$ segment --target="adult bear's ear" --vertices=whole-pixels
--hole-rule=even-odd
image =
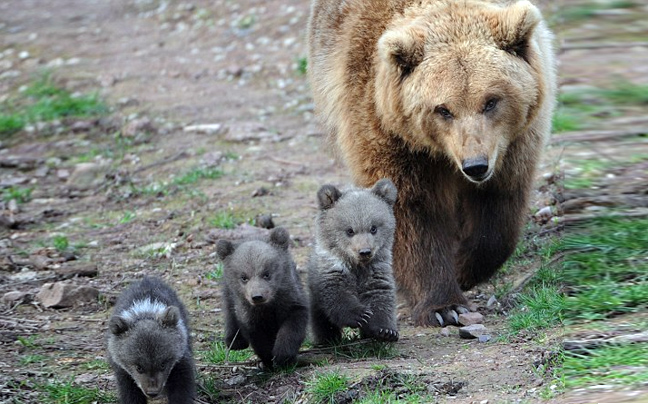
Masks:
[[[498,10],[495,16],[491,20],[491,30],[494,38],[499,48],[528,62],[530,61],[530,43],[536,27],[542,20],[542,16],[539,10],[533,4],[526,0],[521,0],[503,9]]]
[[[386,62],[394,66],[399,70],[401,77],[405,77],[412,73],[417,66],[422,62],[424,55],[425,32],[422,28],[414,24],[387,30],[381,37],[378,42],[378,51],[381,58]]]
[[[270,242],[275,245],[285,250],[289,249],[290,239],[289,234],[287,230],[281,227],[277,227],[270,232]]]
[[[385,178],[376,182],[371,191],[376,195],[385,201],[392,207],[396,201],[397,197],[397,189],[393,182],[389,179]]]
[[[220,259],[223,260],[234,252],[235,248],[234,244],[232,242],[225,240],[219,240],[217,243],[216,247],[217,253]]]
[[[337,201],[342,195],[341,191],[332,185],[325,185],[320,188],[317,194],[318,203],[321,210],[325,210],[331,208]]]

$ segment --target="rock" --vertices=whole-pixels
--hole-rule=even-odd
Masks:
[[[451,336],[451,332],[449,328],[450,327],[443,327],[439,332],[440,335],[444,337],[448,337]]]
[[[87,189],[95,188],[103,183],[110,168],[107,164],[89,163],[81,163],[76,165],[73,173],[69,177],[67,181],[68,185],[75,188],[84,190]]]
[[[61,180],[67,180],[70,176],[70,171],[66,169],[58,169],[56,173],[58,179]]]
[[[92,263],[82,262],[67,262],[62,266],[53,271],[62,279],[69,279],[75,277],[93,277],[98,274],[97,265]]]
[[[54,262],[53,260],[48,257],[44,255],[42,255],[34,254],[29,257],[29,260],[33,267],[38,270],[44,270],[51,266]]]
[[[135,137],[139,134],[144,133],[148,133],[153,134],[158,131],[149,118],[143,117],[145,118],[135,119],[126,124],[122,131],[122,136],[131,138]]]
[[[254,197],[258,197],[265,196],[270,194],[270,192],[267,188],[263,187],[260,187],[253,192],[251,196],[254,198]]]
[[[459,324],[464,326],[468,326],[474,324],[482,324],[483,322],[483,315],[477,312],[467,312],[469,313],[464,313],[459,315]]]
[[[478,342],[483,343],[488,342],[491,338],[491,336],[487,334],[483,334],[478,336]]]
[[[466,326],[459,328],[459,337],[466,339],[472,339],[477,338],[481,335],[487,334],[487,328],[482,324],[474,324],[472,325]]]
[[[552,210],[550,206],[546,206],[539,210],[533,215],[536,222],[542,223],[546,223],[553,215]]]
[[[1,300],[3,304],[10,305],[29,303],[33,300],[33,295],[29,293],[20,291],[11,291],[4,294]]]
[[[275,225],[273,221],[272,216],[267,214],[260,214],[255,217],[255,226],[258,227],[266,229],[271,229],[275,227]]]
[[[489,307],[489,308],[498,303],[497,298],[496,299],[495,295],[492,295],[487,302],[486,306]]]
[[[212,124],[199,124],[186,126],[183,130],[185,132],[193,132],[206,134],[211,135],[219,135],[227,133],[228,129],[225,125],[218,123]]]
[[[89,286],[76,286],[71,284],[60,282],[48,283],[44,284],[36,296],[43,306],[49,308],[58,308],[71,307],[77,304],[91,302],[96,300],[99,294],[98,290]]]
[[[243,143],[253,141],[261,141],[265,142],[276,141],[280,140],[279,134],[269,131],[263,124],[255,122],[242,122],[235,125],[230,125],[229,131],[225,135],[223,139],[227,141],[238,143]]]

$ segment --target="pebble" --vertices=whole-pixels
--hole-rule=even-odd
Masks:
[[[467,312],[469,313],[464,313],[459,315],[458,320],[459,318],[459,324],[466,326],[468,326],[474,324],[482,324],[483,322],[483,315],[477,312]]]
[[[477,338],[481,335],[487,334],[487,328],[482,324],[474,324],[472,325],[466,326],[459,328],[459,337],[466,339],[472,339]]]

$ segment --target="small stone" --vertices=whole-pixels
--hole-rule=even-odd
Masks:
[[[483,322],[483,315],[477,312],[467,312],[469,313],[464,313],[459,315],[459,324],[461,325],[468,326],[474,324],[482,324]]]
[[[270,194],[270,192],[267,188],[263,187],[260,187],[253,192],[251,196],[254,198],[254,197],[258,197],[265,196]]]
[[[477,338],[481,335],[486,334],[487,330],[483,324],[474,324],[472,325],[466,326],[459,328],[459,337],[466,339],[472,339]]]
[[[38,293],[37,298],[45,308],[60,308],[71,307],[79,303],[91,302],[97,299],[99,292],[97,289],[87,286],[83,286],[77,287],[73,285],[61,282],[54,283],[48,283],[44,284]]]
[[[40,270],[44,270],[51,266],[53,264],[53,260],[46,256],[42,255],[33,255],[31,256],[30,256],[29,260],[35,269]]]
[[[272,216],[267,214],[260,214],[255,217],[255,226],[266,229],[271,229],[275,227],[275,225],[273,221]]]
[[[450,327],[443,327],[439,332],[440,335],[444,337],[448,337],[451,336],[451,332],[449,328]]]
[[[491,338],[491,336],[487,334],[483,334],[478,336],[478,342],[483,343],[488,342]]]
[[[546,206],[536,212],[534,216],[534,217],[537,221],[545,223],[547,221],[553,216],[553,214],[550,206]]]
[[[1,300],[3,304],[11,305],[31,302],[34,296],[26,292],[18,291],[11,291],[4,294]]]
[[[89,189],[97,187],[103,183],[110,168],[107,164],[87,163],[81,163],[76,165],[73,173],[69,177],[67,181],[68,185],[78,189]]]
[[[223,134],[227,132],[227,127],[219,123],[213,124],[199,124],[186,126],[183,130],[186,132],[191,132],[202,133],[210,135],[218,135]]]
[[[63,180],[67,180],[70,176],[70,171],[66,169],[59,169],[56,174],[58,179]]]
[[[486,306],[490,308],[498,302],[496,297],[494,296],[496,295],[492,295],[487,302]]]
[[[122,136],[127,137],[134,137],[141,133],[155,133],[158,131],[149,118],[141,118],[130,121],[122,130]]]

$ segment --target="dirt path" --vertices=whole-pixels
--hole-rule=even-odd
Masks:
[[[92,286],[100,292],[99,301],[59,310],[44,309],[37,304],[7,305],[0,307],[0,404],[18,397],[25,402],[34,402],[36,381],[73,379],[78,384],[113,390],[115,381],[100,363],[103,359],[103,335],[112,300],[127,283],[143,274],[158,273],[178,288],[194,317],[196,352],[207,350],[211,342],[222,338],[219,281],[210,275],[218,266],[213,241],[220,237],[240,237],[263,230],[244,224],[232,230],[216,229],[216,216],[222,211],[243,222],[262,214],[271,214],[275,224],[288,228],[295,242],[293,252],[301,269],[311,246],[316,191],[323,182],[342,184],[350,180],[344,169],[332,160],[313,115],[308,85],[300,66],[306,54],[304,36],[309,7],[308,0],[228,0],[183,2],[156,0],[58,0],[45,7],[42,1],[8,0],[0,3],[0,95],[4,100],[46,68],[67,88],[84,92],[97,90],[115,109],[108,119],[62,123],[19,133],[19,137],[3,141],[0,150],[0,180],[33,186],[32,201],[19,206],[16,229],[0,228],[0,295],[13,290],[34,294],[44,282],[61,279],[61,269],[97,265],[97,276],[74,278],[74,284]],[[496,339],[504,328],[505,309],[486,305],[503,283],[521,281],[538,263],[532,259],[529,265],[468,294],[485,317],[492,339],[486,343],[459,339],[454,328],[450,337],[441,336],[438,329],[413,327],[405,314],[401,317],[402,338],[383,359],[350,357],[310,349],[303,354],[305,364],[292,374],[261,376],[250,366],[210,365],[199,359],[199,370],[206,380],[216,380],[221,391],[219,401],[306,402],[304,383],[316,372],[340,368],[359,381],[383,366],[398,374],[415,374],[427,384],[431,401],[463,403],[540,402],[553,387],[545,385],[541,369],[551,356],[558,336],[551,334],[540,344],[536,338]],[[648,82],[648,51],[640,45],[628,52],[613,48],[592,51],[576,49],[561,53],[561,72],[565,86],[606,82],[613,70],[639,82]],[[607,142],[589,147],[555,144],[550,148],[533,202],[536,209],[555,203],[548,180],[566,154],[577,155],[611,147]],[[569,45],[603,41],[584,24],[566,25],[558,36]],[[52,239],[63,234],[74,247],[74,261],[53,247]],[[217,180],[184,181],[186,173],[207,173],[222,172]],[[629,141],[614,142],[621,154],[637,147]],[[218,124],[217,129],[193,131],[188,127],[198,124]],[[541,226],[531,225],[528,237],[546,233]],[[77,175],[84,163],[90,177]],[[203,392],[201,401],[217,400]]]

